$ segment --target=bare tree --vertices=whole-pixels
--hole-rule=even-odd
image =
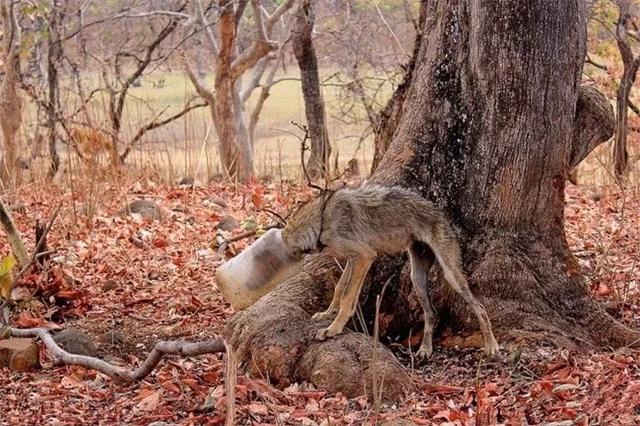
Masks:
[[[614,163],[616,176],[621,177],[627,169],[628,163],[627,141],[628,125],[628,110],[630,102],[630,95],[640,64],[640,55],[636,56],[633,51],[630,37],[638,38],[638,28],[635,22],[635,16],[633,12],[634,5],[628,0],[619,0],[616,2],[619,12],[619,16],[615,31],[615,37],[622,60],[623,64],[623,74],[619,85],[617,91],[616,97],[617,105],[616,109],[617,113],[616,132],[614,148]]]
[[[60,112],[58,71],[63,53],[63,49],[61,37],[61,29],[65,17],[65,13],[58,0],[51,0],[49,15],[49,30],[47,34],[47,98],[44,104],[47,115],[48,139],[48,146],[50,157],[50,164],[49,177],[53,178],[57,172],[60,166],[60,159],[56,148],[57,134],[56,128]]]
[[[20,175],[19,152],[20,144],[18,138],[18,131],[21,125],[22,117],[22,101],[18,92],[18,82],[20,74],[20,56],[21,30],[16,17],[16,3],[10,0],[2,0],[0,7],[0,17],[4,33],[3,34],[2,53],[4,57],[4,64],[3,68],[4,74],[0,89],[0,127],[2,132],[4,153],[0,167],[0,178],[4,187],[14,187],[20,183]]]
[[[182,108],[173,114],[166,114],[166,108],[156,112],[150,105],[151,117],[130,124],[135,128],[131,137],[125,137],[123,130],[127,103],[133,99],[129,90],[139,84],[140,80],[168,62],[171,56],[186,40],[175,36],[179,21],[188,19],[189,15],[184,12],[187,2],[183,0],[168,2],[169,10],[154,10],[149,3],[133,0],[120,5],[115,11],[107,4],[93,10],[91,19],[87,19],[85,9],[78,8],[74,25],[70,23],[61,28],[60,41],[65,42],[76,40],[74,50],[58,60],[58,64],[65,62],[76,86],[68,88],[78,97],[79,107],[74,111],[58,112],[58,122],[63,125],[69,140],[81,157],[81,149],[75,145],[80,142],[71,137],[73,128],[79,125],[93,130],[99,134],[107,134],[110,138],[108,149],[111,165],[117,168],[124,162],[136,144],[150,131],[166,125],[182,117],[194,109],[206,106],[205,102],[198,102],[195,98],[188,100]],[[89,104],[101,93],[106,94],[107,121],[102,123],[90,110]],[[81,73],[83,68],[95,67],[100,71],[102,85],[88,88]],[[141,28],[130,24],[142,22],[146,23],[146,31],[131,31],[130,28]],[[117,41],[112,40],[114,26],[123,30],[116,33]],[[82,113],[82,120],[75,118]],[[86,36],[90,30],[93,37]],[[184,34],[188,38],[193,34]],[[94,53],[102,50],[102,54]]]
[[[315,19],[315,12],[310,0],[301,0],[296,10],[293,29],[293,39],[292,43],[294,54],[298,63],[301,75],[301,84],[305,105],[305,110],[311,146],[311,155],[305,168],[311,177],[325,176],[329,173],[329,160],[331,148],[326,125],[325,107],[321,89],[318,68],[318,63],[312,37]]]
[[[337,105],[338,113],[333,117],[348,127],[354,125],[361,130],[358,136],[361,142],[373,136],[374,140],[374,155],[372,169],[376,168],[393,134],[399,115],[405,88],[411,81],[410,65],[400,65],[409,63],[411,40],[419,29],[414,8],[416,3],[409,0],[398,2],[382,11],[375,2],[361,4],[352,0],[341,2],[325,2],[313,4],[317,11],[319,26],[326,20],[331,24],[327,29],[323,29],[314,40],[321,57],[339,69],[324,82],[338,88]],[[401,89],[393,92],[393,99],[387,103],[388,93],[397,87]]]
[[[260,0],[251,0],[253,32],[248,40],[242,39],[243,33],[239,31],[242,18],[246,13],[249,0],[218,0],[216,8],[210,8],[216,15],[215,27],[212,25],[200,0],[193,0],[192,5],[192,22],[202,27],[209,51],[215,56],[214,65],[215,76],[213,89],[208,89],[194,71],[187,60],[185,62],[188,75],[199,95],[207,101],[219,141],[219,153],[221,162],[228,176],[247,181],[254,175],[253,140],[245,119],[245,102],[258,86],[267,67],[267,62],[278,57],[274,54],[287,40],[278,42],[273,40],[276,25],[287,11],[293,6],[295,0],[285,0],[270,13]],[[254,73],[245,88],[242,83],[242,77],[253,68]],[[251,122],[254,130],[258,115],[253,113]],[[268,93],[268,89],[266,95],[258,108],[261,108]]]

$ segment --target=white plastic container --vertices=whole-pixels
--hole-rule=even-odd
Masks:
[[[241,253],[218,267],[216,273],[218,287],[225,298],[235,309],[241,310],[250,306],[297,270],[300,262],[288,256],[282,237],[280,229],[270,229]]]

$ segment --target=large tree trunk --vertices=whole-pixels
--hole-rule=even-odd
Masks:
[[[566,242],[563,226],[564,184],[568,169],[591,148],[611,136],[614,115],[603,96],[579,88],[586,41],[585,4],[579,0],[556,2],[533,0],[524,5],[518,0],[465,1],[425,0],[427,10],[422,41],[401,118],[392,143],[372,178],[375,183],[411,187],[439,205],[455,223],[463,249],[463,259],[472,290],[484,303],[502,344],[515,337],[543,339],[562,345],[588,347],[625,345],[640,341],[640,334],[615,321],[593,300]],[[317,329],[324,324],[308,324],[308,315],[324,308],[336,274],[317,275],[319,265],[310,261],[301,274],[285,282],[253,306],[233,318],[227,331],[249,369],[266,377],[278,377],[277,384],[304,378],[333,391],[340,390],[345,371],[335,364],[329,373],[322,361],[332,357],[335,345],[359,335],[363,344],[346,348],[356,358],[370,342],[361,335],[349,332],[334,341],[310,344],[306,328]],[[393,337],[417,328],[420,312],[412,298],[404,257],[377,260],[361,298],[366,319],[371,320],[373,301],[388,278],[392,282],[380,312],[381,335]],[[440,318],[440,330],[446,327],[459,334],[478,329],[465,304],[441,285],[434,270],[432,300]],[[349,371],[352,383],[367,383],[368,359],[363,357],[360,368]],[[323,371],[323,380],[317,380],[309,371]],[[313,349],[315,357],[306,356]]]
[[[329,158],[331,150],[326,124],[326,117],[323,98],[320,85],[318,66],[315,50],[313,45],[312,34],[315,18],[315,14],[310,0],[303,0],[299,5],[296,11],[293,30],[293,49],[301,74],[301,84],[305,105],[305,112],[311,145],[311,154],[305,169],[313,178],[328,174]]]

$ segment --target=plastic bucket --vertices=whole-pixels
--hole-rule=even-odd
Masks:
[[[218,267],[216,273],[218,287],[225,298],[235,309],[244,309],[250,306],[284,280],[295,272],[300,262],[290,257],[287,253],[286,247],[283,241],[280,229],[270,229],[241,253]]]

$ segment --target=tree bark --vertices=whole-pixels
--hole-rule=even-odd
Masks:
[[[22,101],[17,90],[20,68],[20,54],[21,30],[15,15],[14,5],[11,1],[5,0],[0,5],[0,15],[4,31],[3,55],[5,60],[4,65],[4,74],[0,89],[0,126],[2,133],[4,153],[0,166],[0,178],[4,186],[11,188],[19,185],[21,172],[19,153],[18,131],[20,127],[22,118]]]
[[[616,129],[616,134],[614,148],[614,166],[616,177],[622,177],[627,168],[628,162],[627,142],[628,120],[629,97],[640,65],[640,57],[635,58],[633,53],[627,32],[627,25],[632,19],[629,1],[618,2],[619,14],[615,35],[617,43],[623,63],[623,74],[616,95],[616,110],[617,114]]]
[[[57,173],[60,166],[60,158],[56,148],[57,137],[56,124],[58,120],[58,90],[59,86],[58,71],[58,66],[62,57],[62,43],[60,39],[60,20],[62,19],[59,2],[56,0],[52,0],[49,21],[49,30],[47,36],[47,76],[48,94],[46,106],[48,135],[48,146],[50,157],[50,166],[48,175],[51,180]]]
[[[586,43],[586,13],[583,1],[552,2],[532,0],[525,7],[517,0],[470,1],[424,0],[428,13],[422,25],[423,37],[401,118],[392,143],[371,179],[374,183],[411,187],[441,207],[453,221],[463,248],[463,260],[472,291],[484,302],[502,344],[513,338],[537,339],[574,347],[622,346],[639,342],[640,334],[611,318],[592,297],[566,241],[563,224],[564,184],[570,165],[584,156],[585,151],[610,137],[614,118],[603,97],[579,88]],[[323,361],[333,356],[334,345],[347,339],[363,338],[361,346],[346,348],[355,359],[371,341],[350,331],[334,341],[316,343],[306,338],[308,328],[317,329],[324,324],[310,323],[307,316],[326,307],[337,270],[326,254],[248,309],[234,316],[227,331],[249,369],[285,384],[289,380],[309,380],[332,391],[340,390],[345,372],[338,363],[323,371]],[[419,328],[419,308],[411,294],[405,256],[376,260],[360,300],[367,323],[371,323],[375,297],[388,279],[392,282],[381,306],[380,336],[395,339]],[[440,319],[439,331],[465,334],[478,329],[464,302],[446,291],[435,267],[431,275],[431,298]],[[360,369],[351,369],[349,381],[366,384],[368,359],[361,358]],[[330,377],[318,380],[307,371],[322,371]],[[313,348],[321,354],[315,358],[304,356]],[[327,267],[333,272],[318,272]]]
[[[298,63],[301,75],[301,84],[305,106],[305,112],[311,145],[310,154],[306,167],[307,171],[311,177],[318,177],[327,175],[329,167],[329,158],[331,150],[326,124],[326,117],[323,98],[320,84],[317,59],[313,44],[312,35],[315,19],[315,14],[310,0],[305,0],[299,3],[294,20],[292,45],[294,54]]]
[[[235,50],[236,28],[233,6],[233,2],[224,1],[220,0],[221,9],[219,21],[220,40],[221,44],[217,59],[217,69],[215,83],[216,102],[215,104],[217,121],[216,128],[220,142],[219,151],[221,162],[229,176],[239,176],[242,181],[253,174],[253,167],[252,152],[248,152],[247,147],[243,150],[239,145],[236,124],[233,98],[234,90],[234,81],[231,76],[231,66]]]

